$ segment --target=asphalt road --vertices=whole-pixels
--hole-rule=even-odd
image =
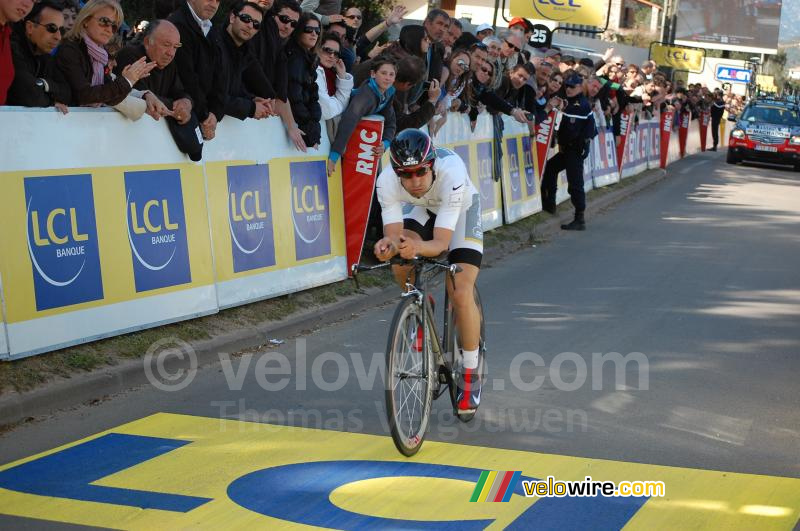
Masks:
[[[671,166],[668,178],[590,220],[586,233],[566,233],[518,253],[482,271],[479,280],[487,321],[489,375],[478,416],[470,425],[454,420],[444,396],[436,403],[428,440],[497,448],[711,470],[800,478],[800,270],[800,173],[758,165],[727,166],[722,153],[706,153]],[[235,356],[229,361],[200,369],[185,389],[168,392],[146,387],[20,426],[0,436],[0,461],[8,463],[158,412],[286,424],[340,431],[387,434],[381,377],[386,334],[394,307],[388,304],[269,350],[284,355],[291,375],[259,375],[258,360],[266,361],[263,351]],[[264,390],[272,383],[288,377],[282,390]]]

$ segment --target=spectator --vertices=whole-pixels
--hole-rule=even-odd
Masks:
[[[172,117],[181,125],[188,123],[192,116],[192,103],[179,77],[174,59],[181,45],[179,32],[173,24],[165,20],[154,20],[144,31],[140,44],[131,44],[119,52],[115,71],[119,76],[125,67],[143,58],[153,62],[157,65],[147,77],[140,79],[133,87],[144,92],[143,98],[147,104],[147,114],[157,121],[162,117]]]
[[[454,49],[455,42],[463,35],[463,25],[459,19],[451,18],[449,27],[442,39],[442,43],[445,49],[445,57],[449,57]]]
[[[480,42],[476,42],[469,46],[470,64],[470,69],[473,74],[475,73],[488,62],[488,50],[487,46]]]
[[[425,58],[427,68],[426,79],[431,80],[436,79],[441,81],[445,50],[442,41],[450,25],[450,18],[446,11],[439,9],[432,9],[428,13],[423,23],[426,35],[431,45]]]
[[[14,64],[12,54],[11,38],[12,24],[17,22],[27,16],[33,6],[33,0],[4,0],[0,5],[0,105],[6,105],[7,91],[11,85],[14,78]]]
[[[366,61],[370,58],[368,54],[373,49],[373,43],[391,27],[400,23],[408,10],[403,6],[395,6],[385,20],[369,30],[359,38],[356,44],[356,51],[357,55],[362,62]]]
[[[407,128],[420,128],[432,119],[436,111],[436,105],[441,95],[440,86],[438,80],[431,80],[424,94],[427,97],[410,106],[398,96],[409,90],[423,80],[425,72],[424,63],[419,57],[407,56],[398,61],[397,68],[397,74],[393,85],[396,91],[393,103],[395,111],[397,130],[401,131]]]
[[[483,41],[487,37],[494,36],[494,30],[491,25],[486,23],[481,23],[483,24],[478,25],[474,34],[479,41]]]
[[[548,100],[553,97],[558,97],[562,98],[566,97],[563,86],[563,75],[559,70],[554,70],[551,74],[546,85],[545,96]]]
[[[318,51],[319,65],[317,69],[316,81],[318,88],[318,97],[322,119],[327,120],[328,138],[334,138],[338,118],[347,106],[353,86],[353,76],[347,73],[340,54],[341,42],[336,34],[328,33],[321,38],[321,45]]]
[[[55,58],[57,66],[70,86],[72,105],[86,106],[115,105],[120,104],[131,91],[132,87],[142,78],[147,76],[156,64],[143,58],[127,66],[121,72],[120,76],[114,79],[106,71],[110,56],[104,47],[112,40],[123,18],[121,6],[114,0],[90,0],[79,13],[74,26],[60,46]]]
[[[514,107],[522,109],[526,114],[526,118],[531,134],[535,132],[534,127],[537,113],[536,96],[536,92],[528,83],[529,78],[536,73],[528,62],[527,64],[520,64],[509,70],[502,80],[498,95]],[[547,118],[539,116],[540,121]]]
[[[382,143],[373,150],[374,155],[379,159],[394,137],[396,126],[395,114],[392,102],[395,91],[394,84],[397,72],[396,61],[390,56],[382,56],[372,61],[369,81],[365,81],[351,97],[347,107],[342,116],[336,136],[332,143],[327,165],[328,176],[332,174],[338,161],[341,157],[352,134],[362,117],[372,114],[381,114],[384,118],[384,123]]]
[[[275,114],[273,110],[274,91],[252,49],[251,41],[261,28],[263,14],[259,6],[252,2],[240,0],[231,7],[227,22],[224,27],[215,27],[213,31],[219,31],[219,41],[221,41],[221,53],[222,79],[226,81],[226,97],[225,113],[241,120],[248,118],[261,119]]]
[[[711,128],[713,143],[713,145],[710,151],[717,151],[717,147],[719,143],[719,134],[720,124],[725,111],[725,104],[722,91],[720,89],[716,89],[713,94],[713,101],[710,109],[711,117]]]
[[[224,80],[220,74],[221,67],[219,43],[215,33],[210,33],[212,26],[211,20],[216,13],[219,5],[218,0],[187,0],[167,18],[178,28],[182,45],[177,51],[175,58],[178,74],[193,103],[193,107],[200,124],[202,135],[205,140],[214,139],[218,122],[224,118],[227,94]]]
[[[271,10],[263,20],[262,28],[255,39],[255,54],[267,78],[271,83],[276,96],[274,106],[287,129],[287,134],[291,142],[298,150],[305,151],[306,145],[301,131],[297,126],[287,99],[287,75],[286,56],[284,49],[285,44],[297,26],[301,12],[300,5],[294,0],[276,0]]]
[[[527,118],[522,110],[514,107],[509,103],[500,98],[496,93],[488,88],[494,73],[492,62],[486,62],[483,66],[479,67],[473,75],[472,81],[468,88],[467,95],[467,101],[469,105],[469,117],[472,130],[474,130],[481,105],[487,106],[498,112],[510,115],[516,119],[519,123],[527,123]]]
[[[322,25],[327,26],[335,22],[343,22],[343,16],[341,15],[342,9],[342,0],[303,0],[300,6],[303,12],[307,12],[311,13],[320,21]]]
[[[69,86],[60,71],[56,67],[51,52],[58,46],[65,31],[63,14],[60,5],[52,0],[43,0],[35,5],[25,20],[24,26],[12,36],[12,46],[14,66],[14,79],[8,93],[8,104],[31,107],[47,107],[54,106],[65,115],[68,111],[67,106],[71,99]]]
[[[445,95],[445,106],[447,110],[457,110],[460,106],[460,102],[459,98],[463,92],[470,78],[471,74],[470,66],[471,60],[470,54],[465,50],[461,49],[452,53],[449,60],[447,78],[444,89]]]
[[[64,6],[62,11],[64,18],[64,27],[67,33],[73,28],[79,11],[80,9],[77,0],[65,0],[63,3]]]
[[[328,27],[326,31],[336,34],[339,38],[342,45],[341,53],[341,57],[345,65],[346,71],[350,73],[355,65],[357,58],[354,42],[355,30],[347,25],[344,21],[331,23]]]
[[[363,23],[363,13],[359,8],[355,7],[350,7],[345,10],[343,17],[343,21],[347,26],[353,30],[354,40],[358,37],[360,29]]]
[[[297,26],[285,48],[287,57],[288,79],[287,93],[293,116],[298,127],[302,132],[306,146],[317,148],[321,139],[321,129],[320,124],[321,112],[316,81],[316,49],[321,30],[320,22],[311,13],[303,13],[300,17]]]

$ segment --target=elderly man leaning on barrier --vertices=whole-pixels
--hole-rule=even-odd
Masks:
[[[156,67],[150,72],[150,76],[140,79],[133,87],[145,93],[141,96],[147,103],[147,114],[157,121],[162,117],[173,117],[181,126],[190,120],[192,111],[192,103],[178,75],[177,67],[173,60],[177,51],[181,46],[180,34],[173,24],[165,20],[154,20],[146,29],[141,44],[127,46],[118,53],[116,71],[118,76],[127,65],[145,57],[149,61],[156,62]]]
[[[8,104],[31,107],[49,107],[54,106],[63,113],[68,113],[67,105],[70,100],[70,88],[59,69],[55,65],[51,52],[58,46],[65,31],[63,14],[60,5],[53,0],[43,0],[35,5],[25,20],[24,26],[12,36],[12,47],[15,73],[13,82],[8,93]]]

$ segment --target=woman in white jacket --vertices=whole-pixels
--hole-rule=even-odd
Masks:
[[[341,42],[338,36],[332,33],[328,33],[321,39],[321,45],[318,49],[319,63],[316,81],[318,86],[319,102],[322,113],[322,119],[326,120],[327,131],[330,139],[334,139],[336,126],[342,113],[348,104],[353,86],[353,78],[351,74],[347,73],[340,54]]]

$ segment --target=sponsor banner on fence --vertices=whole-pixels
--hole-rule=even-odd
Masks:
[[[503,157],[503,170],[502,185],[504,214],[506,223],[510,223],[531,215],[541,210],[541,199],[536,181],[536,171],[532,154],[528,127],[504,116],[504,136],[502,141]]]
[[[701,111],[698,122],[700,147],[701,152],[705,152],[707,144],[707,136],[709,125],[711,120],[711,116],[710,112],[706,111]]]
[[[537,133],[536,136],[536,153],[538,168],[538,177],[540,181],[545,170],[552,138],[556,129],[556,125],[559,120],[556,117],[561,115],[554,110],[550,113],[545,121],[536,126]]]
[[[372,150],[382,144],[383,116],[363,118],[357,126],[347,145],[345,152],[342,157],[342,181],[348,273],[351,274],[350,266],[359,262],[365,237],[379,163]]]
[[[660,116],[660,166],[662,169],[666,168],[669,150],[671,134],[673,126],[674,115],[674,111],[663,111]]]
[[[340,173],[326,177],[325,159],[318,158],[305,160],[277,158],[266,164],[243,161],[207,162],[208,196],[216,267],[219,307],[224,308],[300,290],[346,278],[344,227]]]
[[[678,136],[679,140],[680,158],[684,158],[686,154],[686,149],[688,134],[689,126],[691,119],[691,112],[681,112],[679,118],[679,132]]]
[[[11,357],[20,357],[97,338],[217,311],[202,167],[185,163],[173,165],[10,172],[0,174],[5,192],[0,199],[0,225],[4,227],[0,241],[0,266],[3,275],[9,352]]]
[[[593,164],[592,175],[594,187],[598,188],[619,182],[620,178],[619,173],[619,166],[617,160],[617,153],[612,132],[602,128],[592,142],[593,160]]]
[[[620,116],[620,133],[617,145],[617,157],[620,171],[621,173],[626,157],[626,147],[630,131],[631,131],[633,122],[633,113],[624,111]]]
[[[660,148],[661,144],[660,125],[658,118],[651,118],[646,124],[649,130],[648,141],[648,169],[660,168]]]
[[[621,175],[623,179],[637,174],[647,169],[647,153],[649,132],[649,128],[640,123],[636,127],[631,129],[628,138],[626,153],[626,158]]]

